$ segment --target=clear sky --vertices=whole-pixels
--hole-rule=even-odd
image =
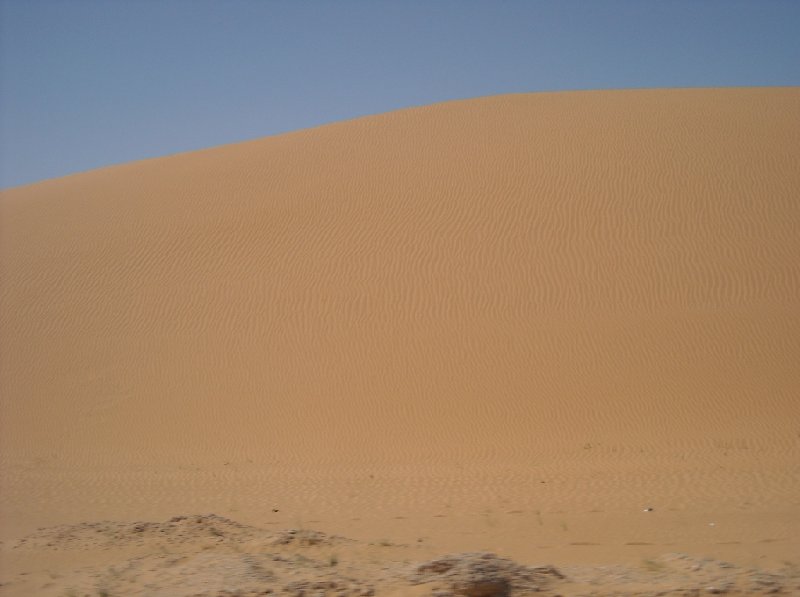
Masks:
[[[555,0],[551,1],[455,0],[269,1],[239,0],[0,0],[0,186],[8,187],[111,164],[233,142],[404,107],[454,99],[513,92],[634,87],[759,86],[800,85],[800,0]]]

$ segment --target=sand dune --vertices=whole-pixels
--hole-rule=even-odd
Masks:
[[[529,561],[548,548],[569,559],[627,558],[680,549],[743,559],[800,552],[800,88],[573,92],[500,96],[415,108],[229,146],[117,166],[5,191],[0,195],[1,533],[14,538],[39,526],[101,519],[163,518],[184,511],[213,511],[262,525],[319,521],[315,528],[358,536],[433,537],[444,550],[491,549]]]

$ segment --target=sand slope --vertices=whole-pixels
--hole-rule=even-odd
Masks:
[[[800,536],[800,123],[800,88],[574,92],[499,96],[416,108],[214,149],[122,165],[5,191],[0,196],[0,370],[2,522],[3,533],[16,536],[37,526],[103,518],[164,517],[187,511],[214,511],[261,524],[278,504],[279,516],[321,519],[320,529],[369,534],[377,519],[388,520],[386,533],[441,533],[443,547],[459,549],[458,532],[522,556],[535,549],[527,534],[533,528],[551,545],[625,543],[741,544],[739,556]],[[660,507],[646,522],[631,522],[629,515],[654,502]],[[709,536],[708,521],[727,518],[729,534]]]

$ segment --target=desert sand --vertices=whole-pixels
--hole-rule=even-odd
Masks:
[[[494,552],[516,579],[545,575],[539,588],[567,595],[593,574],[636,591],[662,585],[693,592],[726,583],[730,591],[796,591],[800,550],[800,87],[566,92],[496,96],[397,111],[238,144],[115,166],[3,191],[0,198],[0,592],[4,594],[226,594],[210,580],[205,589],[177,582],[218,566],[278,592],[427,595],[436,590],[419,575],[456,570],[433,560],[449,554]],[[288,586],[327,577],[279,568],[299,553],[285,534],[324,537],[302,561],[354,577],[334,587]],[[680,582],[683,571],[703,572],[723,561],[719,570],[751,575]],[[188,539],[166,541],[194,515],[213,512]],[[534,586],[511,580],[508,588],[521,594]]]

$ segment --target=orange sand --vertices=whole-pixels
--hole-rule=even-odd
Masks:
[[[800,88],[572,92],[498,96],[410,109],[239,144],[117,166],[4,191],[0,196],[0,485],[0,539],[9,540],[46,525],[98,520],[162,520],[181,513],[212,512],[266,528],[309,527],[368,540],[425,541],[431,552],[486,548],[525,561],[629,561],[677,550],[749,562],[800,554]]]

